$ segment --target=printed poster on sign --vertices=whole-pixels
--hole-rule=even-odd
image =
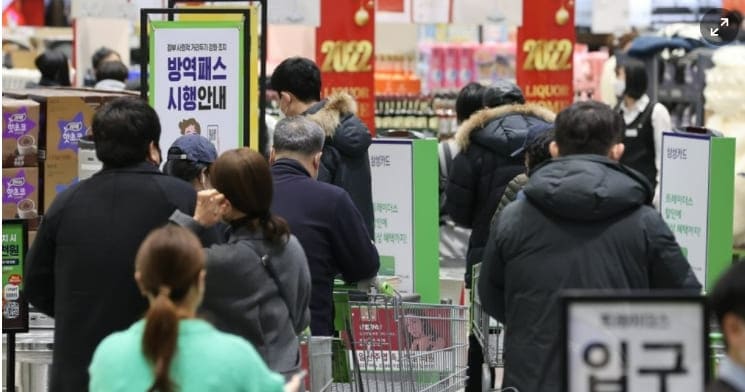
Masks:
[[[197,134],[209,139],[219,152],[244,146],[244,94],[243,35],[241,22],[152,21],[153,32],[150,36],[150,103],[158,113],[162,125],[161,148],[164,154],[173,142],[182,135]]]
[[[27,307],[22,295],[24,261],[26,249],[26,229],[22,220],[4,220],[2,226],[2,283],[3,295],[2,300],[3,332],[13,331],[18,332],[24,332],[28,330],[28,320]]]
[[[706,282],[707,240],[709,193],[709,175],[710,145],[708,137],[688,135],[664,134],[662,146],[662,170],[660,192],[660,213],[674,235],[700,283]]]
[[[412,144],[405,142],[401,143],[376,141],[369,148],[369,156],[371,168],[372,192],[375,226],[375,243],[379,253],[381,266],[378,274],[382,276],[395,276],[399,281],[396,288],[403,292],[413,292],[414,284],[413,203]]]
[[[392,308],[360,306],[351,308],[351,316],[357,359],[366,370],[398,370],[402,368],[429,371],[450,371],[455,367],[456,353],[454,348],[452,330],[452,310],[447,308],[405,308],[397,318],[398,312]]]
[[[708,357],[706,350],[706,338],[708,334],[706,311],[703,297],[606,297],[577,297],[564,298],[565,336],[563,341],[566,370],[566,391],[580,392],[609,391],[703,391],[707,379]]]

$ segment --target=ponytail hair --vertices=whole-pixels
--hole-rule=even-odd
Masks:
[[[265,239],[275,245],[283,245],[289,240],[290,232],[289,225],[285,219],[275,214],[268,213],[266,218],[260,219],[261,228]]]
[[[152,303],[146,315],[146,322],[142,345],[145,356],[154,366],[154,383],[146,392],[174,392],[174,383],[171,379],[169,373],[170,365],[174,356],[177,342],[179,318],[174,304],[169,297],[169,291],[164,285]]]
[[[206,256],[200,242],[195,235],[185,228],[169,224],[150,233],[139,248],[136,259],[136,268],[139,275],[139,285],[144,294],[150,298],[150,307],[145,316],[145,326],[142,343],[143,354],[153,367],[154,381],[147,392],[172,392],[178,387],[170,377],[170,367],[176,352],[180,317],[177,305],[183,301],[194,287],[198,285],[200,273],[204,270]]]
[[[257,219],[260,227],[266,240],[275,245],[280,245],[288,241],[290,232],[287,222],[281,217],[271,214],[270,209],[273,193],[273,183],[269,164],[261,154],[248,148],[240,148],[227,151],[220,155],[210,168],[210,180],[215,189],[224,195],[235,209],[246,214],[246,218],[231,223],[235,225],[249,225]]]

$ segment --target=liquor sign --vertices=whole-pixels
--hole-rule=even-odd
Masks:
[[[707,349],[708,325],[709,321],[704,296],[652,295],[648,293],[642,294],[607,294],[578,292],[567,292],[562,299],[563,335],[561,340],[564,369],[564,391],[579,392],[606,391],[665,391],[704,390],[709,374]]]
[[[522,26],[518,29],[517,52],[517,83],[522,89],[526,100],[546,107],[557,112],[573,103],[573,52],[575,40],[574,10],[573,1],[557,0],[522,0],[526,10],[529,6],[530,12],[524,12]]]
[[[193,21],[153,21],[150,37],[150,64],[149,71],[151,91],[149,95],[150,103],[158,113],[162,125],[161,148],[165,152],[177,138],[186,134],[201,134],[212,142],[219,153],[245,145],[244,136],[244,62],[244,35],[242,22],[224,21],[201,22]]]
[[[662,145],[660,199],[660,212],[676,239],[698,279],[706,289],[711,288],[721,272],[731,263],[733,231],[735,139],[687,133],[664,133]]]
[[[29,322],[28,317],[28,306],[23,296],[24,264],[27,248],[27,231],[26,220],[3,220],[2,225],[2,287],[3,291],[2,302],[2,332],[24,332],[28,331]]]
[[[371,133],[375,133],[374,51],[375,1],[364,0],[361,2],[321,0],[321,25],[316,31],[316,62],[321,70],[322,82],[322,98],[337,92],[346,92],[353,96],[357,102],[357,114],[367,126]]]

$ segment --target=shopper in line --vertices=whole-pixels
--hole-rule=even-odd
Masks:
[[[648,83],[647,71],[645,65],[640,60],[628,59],[618,66],[617,91],[622,93],[619,103],[618,109],[623,116],[625,125],[623,140],[625,151],[619,162],[642,173],[650,183],[657,194],[661,164],[662,133],[672,130],[670,114],[663,104],[654,101],[646,94]]]
[[[95,89],[111,91],[121,91],[125,90],[128,77],[129,71],[126,65],[120,61],[108,61],[103,63],[102,63],[96,71],[96,83],[94,87]]]
[[[465,278],[467,287],[471,287],[471,271],[473,266],[481,261],[489,230],[489,223],[506,186],[515,176],[524,171],[524,155],[520,153],[513,156],[513,152],[522,147],[530,127],[540,123],[551,123],[555,117],[551,111],[537,105],[527,104],[519,87],[512,82],[499,81],[485,89],[482,104],[487,108],[477,112],[460,125],[455,138],[461,150],[454,160],[448,180],[445,209],[454,222],[472,230],[467,253],[467,262]]]
[[[178,137],[168,150],[167,159],[163,166],[163,173],[179,178],[190,183],[197,192],[205,190],[213,189],[210,179],[210,168],[218,156],[215,146],[206,138],[198,134],[190,134]],[[227,232],[230,226],[223,222],[219,222],[205,231],[201,236],[204,246],[220,243],[224,243],[227,239]]]
[[[709,301],[719,323],[720,328],[724,336],[726,356],[719,365],[717,378],[709,387],[708,392],[745,392],[745,262],[740,262],[731,266],[719,279],[709,297]]]
[[[207,261],[206,295],[200,312],[220,330],[242,336],[255,346],[270,368],[288,377],[299,370],[300,362],[298,334],[307,328],[310,322],[309,306],[311,291],[311,282],[306,256],[298,239],[291,235],[286,220],[270,212],[273,193],[272,178],[269,165],[261,154],[247,148],[226,151],[214,163],[211,169],[211,177],[215,190],[201,191],[193,218],[176,210],[171,221],[190,228],[201,235],[220,220],[229,222],[231,229],[227,243],[214,245],[206,249]]]
[[[235,391],[247,392],[284,391],[284,377],[269,370],[252,345],[240,337],[218,331],[207,322],[197,318],[196,311],[205,293],[205,254],[197,237],[186,229],[171,224],[150,232],[140,247],[136,257],[134,277],[140,290],[150,305],[145,317],[123,331],[114,333],[103,340],[96,350],[90,368],[90,391],[157,391],[161,392],[184,391]],[[301,382],[297,376],[288,386],[294,392]]]
[[[339,274],[346,281],[352,283],[374,278],[379,268],[378,252],[369,237],[362,217],[349,196],[343,189],[316,180],[321,167],[321,157],[325,136],[323,130],[314,122],[302,116],[284,118],[275,126],[274,145],[270,154],[275,190],[272,204],[275,212],[287,220],[293,233],[298,237],[307,255],[312,279],[311,312],[311,333],[317,336],[328,336],[333,334],[333,308],[332,295],[334,278]]]
[[[38,310],[55,318],[55,338],[50,389],[56,392],[85,391],[88,385],[88,368],[94,349],[105,336],[128,327],[142,316],[148,306],[133,281],[135,252],[150,230],[165,224],[175,208],[193,214],[196,201],[195,192],[188,183],[162,174],[158,169],[160,158],[159,142],[161,130],[157,114],[145,101],[138,98],[118,98],[102,106],[93,116],[92,131],[97,157],[103,164],[102,170],[59,194],[48,209],[27,257],[24,287],[29,302]]]
[[[26,87],[66,87],[71,86],[70,73],[70,64],[67,57],[62,51],[56,50],[48,50],[36,57],[35,64],[41,75],[41,80],[37,83],[31,83]]]
[[[446,190],[449,173],[453,161],[460,151],[460,147],[454,138],[455,134],[439,134],[440,140],[438,144],[439,168],[440,218],[440,242],[439,246],[441,266],[446,265],[461,266],[465,265],[467,244],[471,233],[469,229],[459,226],[448,216],[446,208]],[[484,108],[483,103],[484,86],[476,82],[472,82],[463,87],[458,94],[455,102],[456,120],[458,124],[462,124],[474,113]]]
[[[86,87],[93,87],[97,82],[96,73],[102,63],[110,61],[122,61],[120,54],[114,50],[110,48],[102,46],[94,52],[94,53],[91,57],[91,68],[88,68],[84,76],[83,82]]]
[[[321,100],[321,77],[320,70],[314,62],[306,58],[294,57],[285,60],[276,67],[271,78],[271,86],[279,95],[279,109],[287,116],[306,115],[321,126],[326,136],[318,177],[319,181],[339,186],[347,191],[358,210],[362,215],[370,238],[374,240],[374,217],[372,199],[371,176],[368,149],[371,143],[371,135],[366,125],[356,116],[357,104],[349,94],[338,93]]]
[[[684,289],[699,292],[701,287],[668,227],[651,205],[652,189],[642,175],[619,164],[624,148],[622,143],[623,119],[607,105],[597,102],[581,102],[571,106],[556,116],[555,140],[549,147],[554,159],[534,172],[524,190],[526,198],[509,204],[499,215],[490,233],[483,261],[479,291],[484,309],[505,325],[505,376],[502,388],[511,387],[523,392],[552,392],[561,390],[559,298],[563,289]]]

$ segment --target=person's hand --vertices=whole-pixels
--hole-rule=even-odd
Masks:
[[[284,388],[284,392],[296,392],[301,391],[301,387],[303,379],[306,375],[306,371],[303,370],[293,375],[291,379],[285,384]]]
[[[205,227],[210,227],[216,224],[223,216],[228,205],[224,195],[213,189],[197,192],[197,202],[195,212],[193,218],[201,225]]]

